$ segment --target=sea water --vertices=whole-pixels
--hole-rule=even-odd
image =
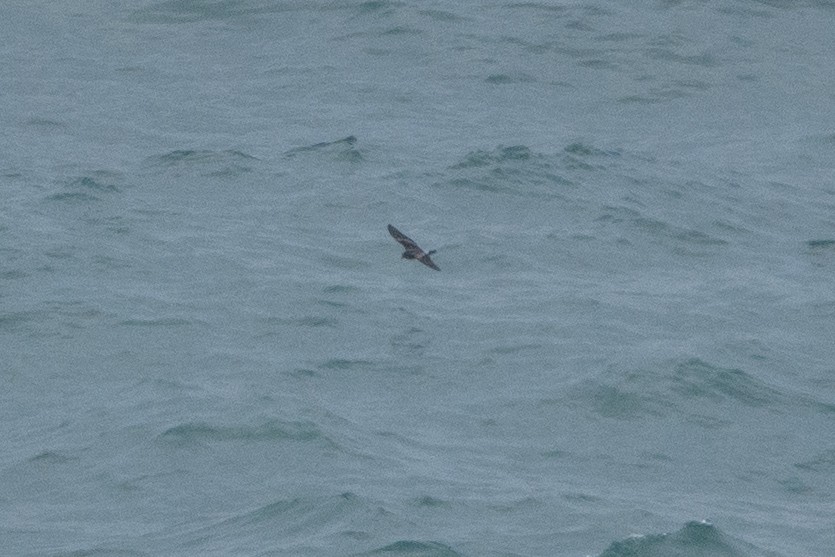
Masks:
[[[6,556],[157,555],[641,556],[826,556],[835,554],[835,272],[835,3],[828,1],[453,2],[217,0],[57,2],[11,0],[3,3],[0,36],[0,554]],[[440,272],[400,257],[402,249],[386,232],[391,223],[433,254]]]

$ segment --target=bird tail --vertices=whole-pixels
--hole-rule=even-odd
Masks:
[[[432,254],[436,253],[437,250],[431,250],[427,252],[427,255],[431,256]]]

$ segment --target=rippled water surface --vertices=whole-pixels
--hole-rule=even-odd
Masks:
[[[835,545],[835,102],[834,4],[828,1],[604,2],[312,2],[171,0],[105,2],[7,2],[0,23],[0,196],[0,555],[119,555],[688,556],[828,556]],[[433,254],[441,273],[406,259],[385,229],[390,222]]]

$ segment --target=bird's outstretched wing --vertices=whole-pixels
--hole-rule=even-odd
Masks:
[[[440,268],[433,262],[428,254],[424,254],[418,257],[418,259],[420,262],[435,270],[440,271]]]
[[[417,252],[422,253],[421,248],[411,239],[406,236],[389,223],[387,227],[392,237],[400,243],[407,250],[413,250]]]

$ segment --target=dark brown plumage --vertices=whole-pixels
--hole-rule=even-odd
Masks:
[[[440,268],[431,260],[430,255],[435,253],[435,249],[425,253],[412,239],[410,239],[393,226],[390,223],[387,228],[392,237],[402,245],[405,249],[402,257],[406,259],[415,259],[427,266],[440,272]]]

